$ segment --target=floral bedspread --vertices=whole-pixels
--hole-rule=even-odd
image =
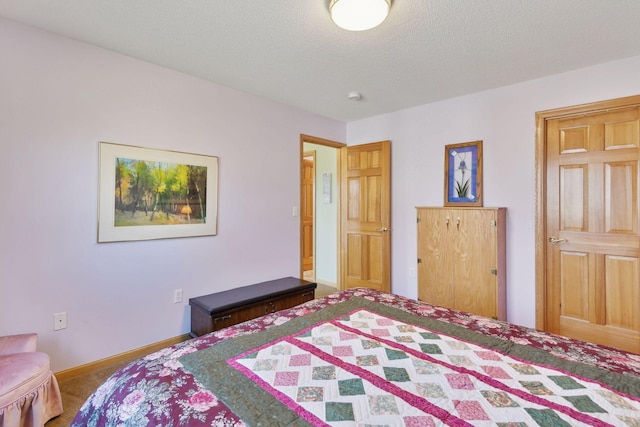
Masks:
[[[580,362],[619,374],[636,376],[640,374],[640,356],[592,344],[577,341],[493,320],[427,304],[405,298],[368,289],[360,288],[338,293],[250,321],[153,353],[130,364],[112,376],[89,397],[70,426],[204,426],[237,427],[246,425],[208,389],[183,367],[180,358],[230,338],[255,333],[352,298],[357,296],[411,313],[438,319],[458,325],[468,329],[515,343],[543,350],[558,357],[571,361]]]

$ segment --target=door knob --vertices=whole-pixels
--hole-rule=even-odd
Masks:
[[[383,228],[378,229],[378,231],[385,232],[387,232],[391,230],[392,229],[385,227],[381,227]]]
[[[568,242],[568,240],[566,239],[560,239],[555,236],[551,236],[550,238],[549,236],[549,242],[555,245],[556,244],[564,242]]]

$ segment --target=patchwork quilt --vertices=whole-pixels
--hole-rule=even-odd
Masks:
[[[71,426],[181,425],[234,426],[451,426],[640,426],[640,356],[438,307],[368,289],[353,289],[205,336],[153,354],[135,362],[114,375],[88,399]]]
[[[609,373],[570,363],[553,356],[471,333],[455,325],[434,325],[432,320],[421,318],[365,300],[356,299],[315,314],[316,323],[302,328],[294,321],[267,334],[237,339],[185,357],[180,361],[200,380],[215,393],[238,415],[250,425],[277,425],[348,426],[405,426],[410,427],[443,425],[460,426],[578,426],[640,425],[640,403],[637,398],[617,389],[636,390],[640,385],[640,381],[620,377],[608,379],[616,388],[596,380]],[[220,379],[233,378],[233,383],[209,379],[213,375]]]

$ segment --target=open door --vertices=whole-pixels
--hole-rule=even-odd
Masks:
[[[303,196],[301,204],[302,236],[303,241],[302,248],[302,260],[303,278],[315,280],[314,265],[314,249],[315,245],[314,238],[314,216],[315,194],[315,152],[305,152],[302,162],[302,194]],[[311,273],[312,277],[307,277],[307,272]]]
[[[390,275],[391,250],[390,245],[391,197],[390,176],[391,172],[390,157],[390,141],[372,143],[345,147],[341,148],[341,228],[341,248],[340,265],[342,289],[358,287],[366,287],[391,292]]]

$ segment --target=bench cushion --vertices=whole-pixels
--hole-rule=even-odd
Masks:
[[[196,306],[206,313],[212,314],[243,306],[270,298],[274,298],[295,291],[307,289],[311,290],[316,288],[317,284],[293,277],[287,277],[242,287],[188,299],[191,306]]]

